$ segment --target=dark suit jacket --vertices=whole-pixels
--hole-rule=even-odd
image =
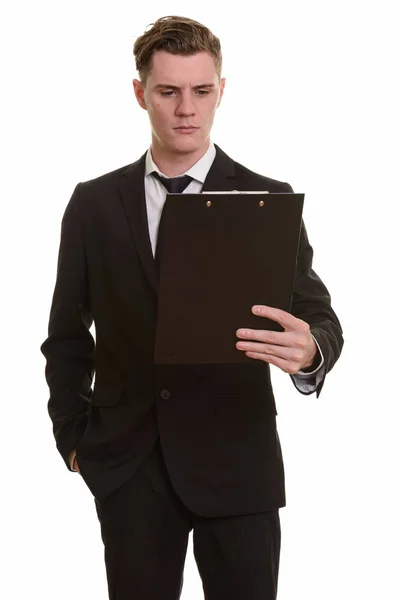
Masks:
[[[63,217],[57,276],[50,316],[48,337],[40,348],[47,360],[46,375],[51,395],[48,406],[58,449],[68,466],[68,456],[75,447],[82,476],[95,497],[104,497],[120,486],[132,475],[159,435],[171,481],[182,500],[192,511],[205,516],[244,514],[278,508],[285,505],[284,472],[279,438],[276,429],[276,411],[268,363],[252,361],[246,364],[156,366],[153,361],[156,321],[158,279],[149,237],[144,188],[145,154],[137,162],[93,180],[77,185]],[[303,224],[301,234],[292,308],[292,313],[310,324],[312,333],[319,342],[328,373],[339,356],[343,342],[340,324],[331,307],[327,289],[312,269],[312,250]],[[244,190],[292,191],[289,185],[258,175],[231,159],[217,146],[217,154],[203,187],[205,191]],[[95,321],[96,345],[88,329]]]

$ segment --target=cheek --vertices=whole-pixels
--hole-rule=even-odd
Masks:
[[[204,112],[204,117],[207,122],[211,123],[214,119],[216,111],[216,105],[213,104],[212,106],[208,107],[208,108],[205,114]]]
[[[208,104],[205,111],[207,114],[208,119],[212,119],[214,116],[217,109],[218,102],[214,97],[213,101]]]
[[[160,122],[160,110],[159,105],[153,103],[151,107],[148,111],[149,117],[152,124],[152,125],[159,126]]]
[[[153,121],[158,122],[156,123],[162,124],[166,119],[165,110],[163,110],[163,108],[161,104],[157,102],[152,105],[151,114]]]

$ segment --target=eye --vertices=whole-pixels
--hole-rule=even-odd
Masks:
[[[174,93],[175,95],[175,91],[174,90],[170,90],[168,91],[163,91],[162,90],[161,95],[165,97],[169,97],[173,95]]]
[[[197,92],[200,96],[204,96],[208,94],[209,94],[209,90],[198,90]]]

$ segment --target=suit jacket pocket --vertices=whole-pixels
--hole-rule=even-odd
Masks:
[[[108,384],[99,384],[95,386],[92,398],[92,406],[97,407],[110,407],[115,406],[119,403],[122,398],[124,390],[123,386]]]

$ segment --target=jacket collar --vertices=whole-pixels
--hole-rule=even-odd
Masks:
[[[145,197],[144,181],[146,153],[142,155],[140,159],[126,168],[121,174],[119,184],[120,192],[131,234],[133,243],[138,253],[145,273],[154,291],[158,294],[158,278],[150,240]],[[215,144],[216,152],[215,158],[206,177],[202,191],[229,191],[237,187],[234,161]]]

